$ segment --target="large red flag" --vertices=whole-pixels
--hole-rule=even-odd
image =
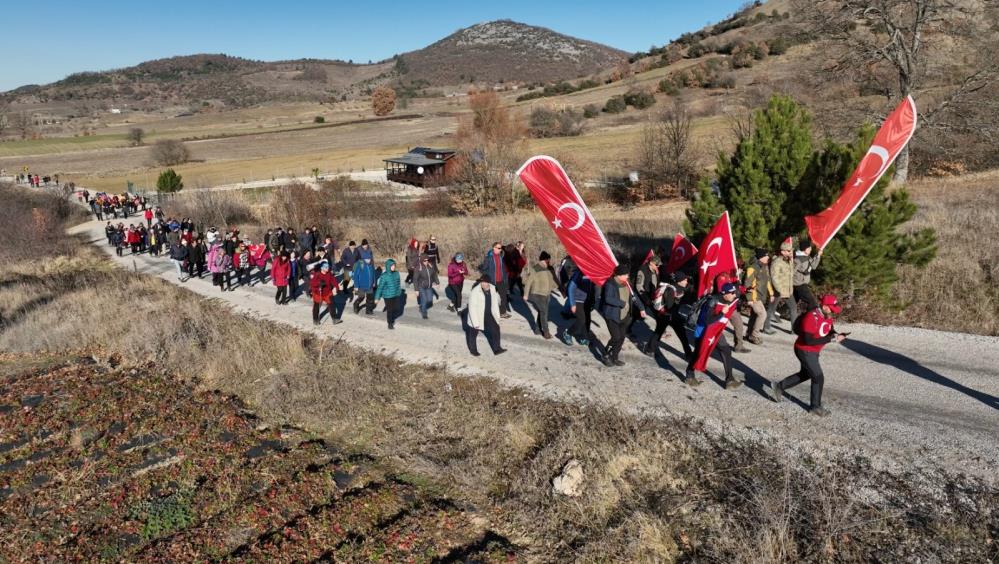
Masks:
[[[674,239],[669,260],[666,267],[666,273],[672,273],[676,271],[696,256],[699,250],[681,233],[677,233]]]
[[[709,358],[721,337],[722,333],[727,325],[731,316],[733,315],[737,308],[738,300],[734,300],[728,311],[723,313],[721,319],[706,326],[703,331],[700,343],[697,349],[697,357],[692,367],[693,369],[704,372]],[[710,312],[710,316],[717,315],[725,304],[718,302],[715,306],[715,312]]]
[[[915,131],[917,118],[915,102],[909,95],[887,118],[875,136],[871,146],[846,183],[841,194],[829,208],[815,215],[807,216],[805,220],[812,242],[821,250],[825,247],[860,204],[885,173],[909,141]]]
[[[612,275],[617,261],[604,235],[562,166],[553,158],[546,156],[535,156],[528,160],[517,172],[543,214],[547,219],[568,253],[583,273],[596,284],[601,285]]]
[[[718,274],[725,272],[733,272],[737,270],[737,263],[728,212],[726,210],[702,242],[702,250],[700,254],[698,263],[699,273],[698,297],[702,297],[710,291],[713,281]]]

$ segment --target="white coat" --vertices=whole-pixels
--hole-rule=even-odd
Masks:
[[[485,303],[486,299],[480,284],[476,284],[471,290],[468,302],[468,322],[471,327],[478,330],[483,330],[484,326],[485,308]],[[495,320],[498,320],[500,316],[499,307],[499,295],[493,287],[490,294],[492,315]]]

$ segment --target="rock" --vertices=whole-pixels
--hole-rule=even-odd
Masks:
[[[571,497],[576,497],[581,494],[584,478],[584,473],[581,463],[575,459],[571,459],[563,467],[560,475],[554,478],[552,482],[553,492]]]

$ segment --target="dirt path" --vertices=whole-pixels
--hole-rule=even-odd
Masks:
[[[822,356],[826,380],[824,403],[834,414],[820,419],[805,412],[809,387],[801,386],[792,391],[792,399],[777,406],[765,397],[770,378],[781,378],[797,370],[788,323],[778,324],[778,333],[747,354],[735,355],[735,372],[745,374],[746,386],[729,392],[720,386],[720,363],[714,360],[708,365],[715,378],[694,390],[680,382],[684,366],[676,337],[668,334],[662,356],[653,362],[627,343],[621,357],[628,365],[608,370],[581,346],[570,347],[532,335],[527,306],[514,299],[515,315],[501,324],[507,354],[495,358],[487,352],[477,359],[469,355],[459,318],[438,301],[427,320],[420,319],[412,291],[408,292],[408,305],[394,332],[387,332],[381,307],[372,319],[346,311],[343,324],[332,326],[327,319],[319,329],[312,326],[309,302],[304,298],[285,307],[273,302],[273,286],[259,286],[221,293],[208,278],[183,283],[188,290],[231,304],[235,310],[277,321],[410,362],[443,364],[456,373],[486,376],[554,398],[618,407],[628,412],[652,416],[679,414],[703,420],[709,429],[788,446],[793,451],[819,454],[829,451],[866,456],[885,469],[901,472],[914,467],[942,467],[994,480],[999,451],[999,338],[940,332],[906,327],[885,327],[862,324],[842,325],[839,329],[853,334],[843,345],[828,345]],[[115,259],[120,265],[179,284],[173,264],[164,257],[127,256]],[[74,228],[114,256],[104,241],[103,224],[93,221]],[[600,320],[594,330],[606,339]],[[481,336],[480,351],[489,351]]]

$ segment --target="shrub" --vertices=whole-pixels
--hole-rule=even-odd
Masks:
[[[668,77],[663,79],[659,82],[658,87],[659,92],[672,96],[679,94],[679,89],[675,83],[673,77]]]
[[[393,89],[386,86],[380,86],[372,92],[372,107],[376,116],[384,116],[389,114],[394,110],[396,101],[396,93]]]
[[[624,100],[626,104],[638,109],[646,109],[654,105],[656,102],[654,95],[644,90],[631,90],[624,95]]]
[[[769,54],[773,56],[777,56],[785,54],[790,46],[790,42],[784,37],[778,37],[771,40],[767,43]]]
[[[711,76],[706,83],[705,86],[709,88],[716,88],[733,89],[736,85],[736,80],[734,75],[730,73],[727,73],[723,75],[716,74]]]
[[[144,134],[144,130],[141,128],[135,127],[130,129],[127,135],[127,138],[132,146],[138,146],[142,145]]]
[[[175,172],[171,167],[160,174],[157,180],[157,188],[158,192],[170,193],[174,193],[182,190],[184,186],[182,181],[182,177]]]
[[[627,105],[623,96],[614,96],[607,101],[603,109],[604,112],[614,114],[623,112],[627,109]]]
[[[531,112],[530,122],[532,134],[537,137],[554,137],[579,135],[582,130],[581,124],[584,118],[583,113],[570,109],[558,111],[547,108],[537,108]]]
[[[688,58],[697,58],[702,56],[710,52],[708,48],[701,43],[698,43],[693,45],[688,49],[687,54]]]
[[[583,113],[584,118],[590,119],[595,118],[600,114],[600,108],[595,104],[588,104],[584,106]]]
[[[326,122],[324,116],[315,116],[313,122],[317,124],[321,124]]]
[[[190,160],[190,153],[186,145],[182,141],[171,139],[164,139],[156,142],[152,148],[152,155],[155,164],[162,166],[172,166],[184,163]]]

